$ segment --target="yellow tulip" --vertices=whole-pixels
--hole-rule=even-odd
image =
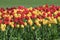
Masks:
[[[57,18],[60,23],[60,17]]]
[[[56,25],[57,23],[57,19],[54,19],[53,21]]]
[[[14,17],[11,15],[8,16],[10,20],[12,18]]]
[[[17,19],[18,16],[19,15],[15,13],[14,15]]]
[[[40,22],[39,21],[41,20],[37,18],[36,21]]]
[[[27,15],[29,17],[32,15],[30,11]]]
[[[49,27],[51,27],[51,24],[48,24]]]
[[[14,13],[17,13],[18,10],[16,9],[14,9]]]
[[[48,20],[43,19],[43,25],[44,25],[48,24]]]
[[[1,11],[0,13],[0,17],[2,15]]]
[[[32,10],[34,8],[31,7],[29,8],[28,9],[28,10]]]
[[[54,14],[57,15],[59,11],[55,11]]]
[[[29,19],[28,22],[30,25],[33,25],[33,23],[32,19]]]
[[[21,14],[17,14],[19,18],[20,16],[21,18]]]
[[[5,31],[6,25],[5,24],[1,24],[1,30],[4,31]]]
[[[32,12],[36,15],[39,15],[40,14],[38,10],[36,10]]]
[[[44,8],[46,5],[43,5]]]
[[[14,28],[14,24],[11,24],[11,27]]]
[[[37,19],[36,18],[35,23],[39,23],[39,21],[41,20]]]
[[[6,27],[6,24],[3,25]]]
[[[18,23],[16,27],[19,28],[20,26]]]
[[[39,22],[39,20],[35,20],[35,24],[40,27],[41,25]]]
[[[5,27],[2,26],[1,29],[3,31],[7,30],[5,28]]]
[[[33,30],[36,28],[33,26],[32,29]]]
[[[14,23],[14,22],[10,22],[9,25],[15,24]]]
[[[9,24],[13,29],[14,27],[14,22],[10,22]]]
[[[40,27],[41,27],[41,24],[37,23],[37,26]]]
[[[21,25],[21,28],[24,28],[24,25]]]
[[[47,14],[50,14],[52,12],[47,12]]]
[[[27,26],[27,23],[25,21],[24,25]]]

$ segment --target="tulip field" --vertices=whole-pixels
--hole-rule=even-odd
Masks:
[[[59,7],[60,3],[59,5],[59,0],[58,1],[56,0],[57,1],[52,0],[51,2],[51,0],[47,1],[44,0],[44,2],[40,0],[41,1],[35,0],[29,0],[31,1],[25,0],[20,1],[16,0],[7,0],[9,1],[3,0],[4,1],[1,0],[0,3],[0,40],[60,40],[60,5]]]

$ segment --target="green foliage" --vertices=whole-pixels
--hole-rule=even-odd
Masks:
[[[20,5],[27,7],[34,7],[46,4],[50,5],[54,4],[55,5],[60,5],[60,0],[42,0],[44,1],[40,0],[0,0],[0,7],[4,7],[4,8],[16,6],[17,7],[18,6],[22,6]]]
[[[0,40],[55,40],[60,38],[60,29],[59,25],[52,24],[52,26],[50,27],[46,26],[48,25],[43,25],[39,28],[35,25],[34,24],[35,28],[33,31],[29,25],[24,28],[25,29],[19,28],[12,28],[7,26],[6,31],[4,31],[4,32],[0,30]]]

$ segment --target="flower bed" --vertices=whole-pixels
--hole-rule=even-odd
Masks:
[[[19,6],[18,8],[14,7],[10,8],[3,9],[5,8],[0,8],[0,36],[1,40],[55,40],[59,38],[60,38],[59,34],[60,36],[60,30],[59,32],[60,26],[60,6],[58,6],[50,5],[52,6],[44,5],[42,6],[41,6],[33,8],[32,7],[28,8],[27,8],[23,6]]]

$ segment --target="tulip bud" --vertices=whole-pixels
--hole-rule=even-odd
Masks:
[[[24,25],[27,26],[27,23],[25,21]]]
[[[5,31],[6,25],[5,24],[1,24],[1,30],[4,31]]]
[[[60,17],[57,18],[60,23]]]
[[[49,27],[51,27],[51,24],[48,24]]]
[[[33,30],[36,28],[33,26],[32,29]]]
[[[15,25],[11,24],[11,27],[14,28],[14,26]]]
[[[21,25],[21,28],[24,28],[24,25]]]
[[[17,24],[16,27],[19,28],[20,26],[21,25]]]
[[[34,8],[31,7],[29,8],[28,9],[28,10],[32,10]]]
[[[14,22],[10,22],[9,25],[11,25],[12,28],[14,28]]]
[[[30,19],[29,18],[28,23],[31,25],[33,25],[33,21]]]
[[[10,22],[9,25],[15,24],[14,23],[14,22]]]
[[[57,24],[57,19],[52,20],[55,21],[53,22]]]

